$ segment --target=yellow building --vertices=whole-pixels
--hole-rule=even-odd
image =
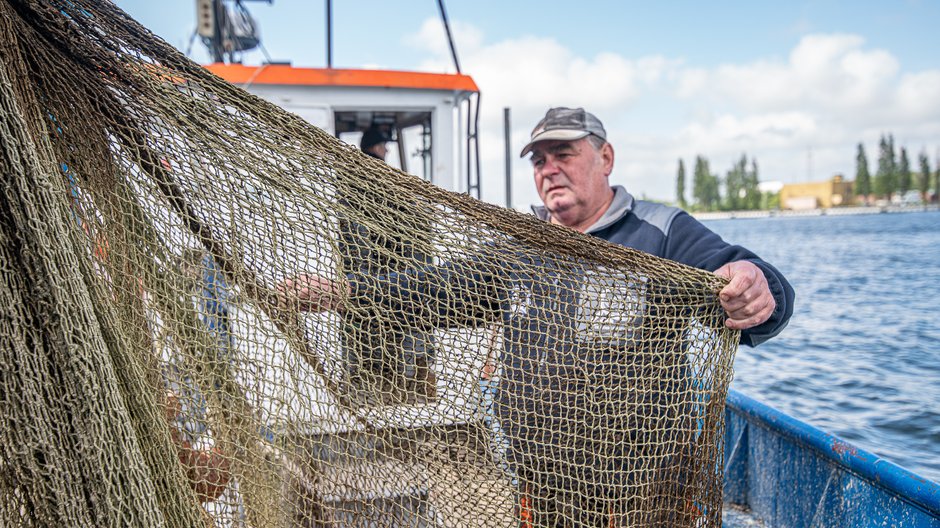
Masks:
[[[785,184],[780,191],[780,204],[783,209],[804,209],[827,208],[849,205],[853,205],[854,199],[853,186],[854,182],[845,180],[841,174],[837,174],[832,179],[827,181],[790,184]]]

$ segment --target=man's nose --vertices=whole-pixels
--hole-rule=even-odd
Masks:
[[[559,169],[552,156],[546,156],[540,168],[541,175],[544,177],[547,176],[552,176],[559,173]]]

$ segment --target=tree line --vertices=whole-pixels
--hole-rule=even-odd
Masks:
[[[711,172],[708,159],[700,155],[696,156],[692,180],[692,203],[686,200],[686,171],[683,159],[679,159],[677,179],[677,199],[680,207],[698,211],[741,210],[755,210],[772,206],[772,197],[767,196],[759,190],[758,164],[756,159],[748,160],[746,154],[742,154],[741,158],[734,163],[723,178]]]
[[[758,163],[756,159],[748,159],[747,154],[743,154],[722,177],[711,172],[708,159],[700,155],[696,156],[691,185],[691,202],[687,200],[686,168],[683,160],[679,158],[676,185],[677,202],[681,208],[696,211],[723,211],[779,208],[779,195],[775,193],[762,193],[759,189]],[[916,171],[912,168],[907,149],[903,147],[896,151],[893,135],[881,135],[876,172],[872,175],[863,143],[859,143],[857,148],[854,190],[858,203],[867,204],[879,199],[889,199],[903,196],[910,191],[917,190],[923,202],[935,201],[940,190],[940,158],[932,172],[926,150],[922,150],[918,156]]]
[[[857,145],[856,165],[855,192],[860,202],[867,203],[879,199],[889,199],[893,196],[902,196],[915,189],[924,202],[931,201],[930,190],[933,189],[935,195],[940,189],[940,159],[935,170],[931,172],[928,155],[925,149],[918,154],[918,172],[912,170],[907,149],[903,147],[896,153],[893,135],[881,136],[879,143],[879,150],[876,173],[872,176],[869,169],[869,164],[863,143]]]

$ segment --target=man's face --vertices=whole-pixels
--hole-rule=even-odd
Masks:
[[[385,161],[387,154],[387,144],[384,142],[382,142],[370,147],[371,152],[372,152],[381,159]]]
[[[555,221],[563,225],[574,227],[595,215],[609,203],[611,193],[608,178],[613,166],[613,149],[608,143],[597,151],[586,138],[574,141],[548,140],[536,143],[532,150],[531,162],[533,166],[535,183],[541,199]]]

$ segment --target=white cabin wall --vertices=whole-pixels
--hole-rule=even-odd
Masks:
[[[249,91],[295,114],[331,134],[335,135],[333,116],[335,112],[357,110],[420,110],[432,112],[432,183],[447,190],[466,193],[466,179],[465,170],[466,160],[464,131],[466,126],[462,121],[461,112],[455,111],[455,105],[460,99],[457,94],[449,90],[394,89],[379,87],[342,87],[322,86],[258,85],[242,86]],[[416,145],[405,145],[410,151]]]

